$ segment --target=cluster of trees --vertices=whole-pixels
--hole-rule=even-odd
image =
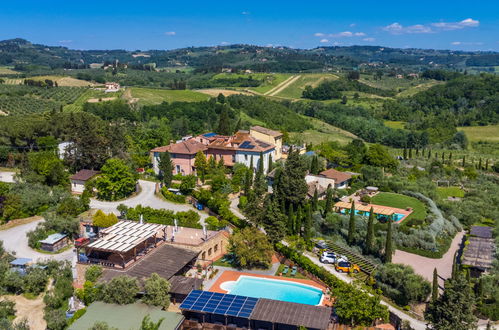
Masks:
[[[32,231],[27,232],[28,241],[28,245],[33,248],[40,248],[40,244],[39,241],[47,238],[50,234],[59,233],[65,234],[72,238],[76,238],[79,234],[79,219],[69,216],[63,216],[56,213],[45,213],[44,215],[45,221],[39,223],[36,228]]]
[[[366,93],[387,97],[395,96],[395,91],[382,89],[369,86],[354,79],[336,79],[338,80],[324,81],[316,87],[306,86],[301,97],[316,100],[321,100],[338,99],[343,96],[342,92],[347,91],[365,92]]]
[[[145,222],[156,223],[167,225],[173,225],[176,218],[178,226],[194,228],[202,228],[201,224],[199,223],[200,217],[198,213],[193,210],[176,212],[176,213],[170,210],[162,209],[156,209],[139,205],[135,207],[128,207],[123,204],[119,204],[118,209],[121,213],[121,217],[130,220],[139,221],[141,216],[142,216]]]
[[[23,83],[25,84],[23,85],[42,87],[58,87],[58,85],[57,81],[55,81],[48,79],[42,80],[28,79],[24,79]]]

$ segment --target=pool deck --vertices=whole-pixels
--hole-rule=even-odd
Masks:
[[[225,270],[219,277],[216,282],[212,285],[208,291],[222,293],[228,293],[228,291],[222,289],[221,286],[224,282],[231,281],[237,281],[240,276],[246,276],[263,278],[277,280],[287,281],[309,285],[319,289],[324,293],[324,298],[321,303],[326,306],[330,305],[329,299],[326,299],[326,287],[323,286],[311,280],[305,279],[292,278],[276,276],[259,274],[249,273],[234,271]]]

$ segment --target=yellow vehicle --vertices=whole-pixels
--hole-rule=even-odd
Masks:
[[[358,265],[350,263],[351,262],[345,261],[339,261],[335,266],[335,270],[338,272],[342,272],[347,273],[351,272],[356,273],[360,272],[360,269]]]

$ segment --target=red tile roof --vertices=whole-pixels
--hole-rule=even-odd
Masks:
[[[98,171],[85,169],[83,169],[81,170],[70,177],[71,180],[86,181],[90,179],[101,172]]]
[[[205,145],[193,139],[188,139],[190,140],[183,141],[165,146],[155,148],[150,151],[155,152],[166,152],[178,154],[186,154],[191,155],[195,154],[199,151],[204,151],[208,148]]]
[[[347,173],[338,171],[334,169],[328,169],[328,170],[321,172],[320,171],[320,175],[324,176],[331,179],[334,179],[336,183],[340,183],[348,180],[352,178],[352,175]]]

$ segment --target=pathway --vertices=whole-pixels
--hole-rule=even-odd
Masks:
[[[32,249],[28,245],[28,240],[26,233],[35,229],[38,224],[45,220],[41,219],[41,220],[34,221],[26,224],[20,225],[0,231],[0,240],[2,240],[4,248],[9,252],[13,253],[20,258],[29,258],[35,261],[50,259],[61,261],[65,260],[72,261],[75,255],[72,248],[58,254],[47,254],[38,252]]]
[[[167,209],[175,212],[192,210],[198,213],[201,217],[201,223],[208,217],[208,214],[197,210],[189,204],[178,204],[161,199],[155,195],[155,187],[156,183],[151,181],[139,180],[141,191],[136,195],[128,199],[120,201],[110,202],[102,201],[94,199],[91,199],[90,206],[91,208],[100,209],[107,213],[112,213],[119,215],[120,213],[117,209],[118,205],[123,204],[129,207],[134,207],[138,205],[147,206],[157,209]]]
[[[448,251],[444,254],[442,258],[438,259],[429,258],[399,250],[396,250],[392,260],[393,263],[397,263],[407,265],[412,267],[416,273],[422,276],[429,281],[432,282],[433,278],[433,271],[435,267],[440,277],[439,281],[442,288],[443,286],[443,279],[451,278],[454,254],[460,247],[464,233],[464,231],[457,234],[452,241]]]
[[[301,77],[300,75],[295,75],[297,76],[292,76],[287,79],[275,87],[265,93],[264,94],[264,95],[273,96],[277,94],[286,88],[291,84],[293,83]]]

